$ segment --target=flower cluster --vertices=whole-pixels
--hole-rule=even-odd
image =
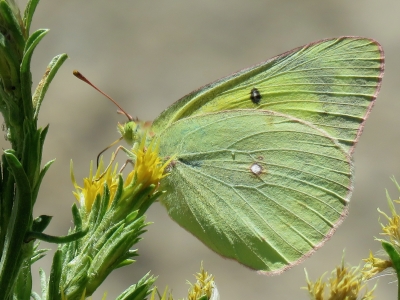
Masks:
[[[138,148],[132,151],[136,159],[134,172],[131,172],[127,177],[125,184],[127,186],[136,178],[137,183],[145,187],[152,185],[158,186],[160,180],[169,174],[164,172],[171,161],[171,158],[164,163],[159,156],[159,145],[156,139],[152,140],[147,148],[145,146],[146,139],[143,138]]]
[[[97,195],[102,195],[104,190],[104,185],[106,184],[110,192],[110,199],[114,199],[115,193],[117,189],[118,184],[118,180],[117,171],[118,165],[116,164],[113,170],[109,166],[105,171],[103,160],[101,159],[97,170],[95,174],[93,174],[93,160],[90,165],[89,176],[83,179],[83,187],[80,187],[76,182],[73,171],[73,165],[71,160],[70,174],[72,182],[76,190],[77,191],[72,192],[82,208],[85,208],[88,213],[90,212]]]
[[[158,144],[153,141],[146,149],[144,141],[139,144],[137,149],[128,154],[134,159],[134,168],[123,180],[123,176],[118,170],[118,165],[113,163],[115,157],[113,153],[109,166],[105,167],[102,159],[96,172],[93,171],[93,162],[90,166],[89,176],[83,180],[83,186],[79,186],[76,182],[71,164],[71,177],[75,190],[73,194],[80,204],[80,208],[73,208],[75,228],[71,232],[86,230],[87,234],[78,241],[64,245],[59,249],[64,253],[62,257],[63,272],[69,275],[61,278],[60,285],[67,298],[72,298],[83,295],[90,296],[112,270],[131,264],[136,260],[132,259],[137,256],[137,251],[130,248],[137,243],[144,232],[147,225],[144,214],[148,208],[163,192],[158,190],[160,180],[166,176],[165,170],[169,162],[163,164],[158,152]],[[149,276],[142,281],[146,288],[145,297],[150,291],[150,287],[155,279]],[[140,287],[130,287],[132,293]]]
[[[362,260],[366,263],[365,264],[362,271],[364,280],[367,280],[372,278],[376,275],[393,266],[393,265],[392,261],[388,260],[381,259],[376,257],[375,258],[371,251],[370,256],[366,259]]]
[[[310,281],[306,272],[307,280],[307,289],[311,298],[315,300],[339,300],[343,299],[354,300],[359,299],[366,300],[370,300],[374,298],[373,295],[374,287],[372,290],[368,290],[365,282],[357,267],[346,267],[342,260],[342,264],[332,271],[331,276],[327,281],[323,281],[323,275],[315,282]],[[361,291],[365,291],[363,295]]]
[[[146,139],[144,137],[137,148],[132,150],[132,157],[135,157],[134,168],[126,177],[123,187],[122,199],[130,198],[131,194],[139,187],[142,191],[152,185],[156,189],[163,178],[169,174],[164,171],[172,159],[163,163],[159,155],[159,144],[153,139],[148,147],[145,146]],[[76,181],[74,175],[72,161],[70,171],[71,179],[76,190],[73,193],[82,208],[85,208],[86,212],[90,213],[93,203],[98,195],[103,196],[104,190],[104,186],[106,186],[110,194],[108,207],[115,198],[118,187],[119,180],[118,163],[112,169],[112,163],[115,157],[113,153],[110,165],[105,167],[102,158],[96,172],[93,172],[93,162],[91,162],[89,176],[83,179],[83,187],[79,186]]]
[[[210,274],[205,271],[201,264],[200,272],[195,275],[197,282],[194,284],[190,284],[191,286],[188,292],[188,300],[209,299],[219,299],[219,294],[214,281],[214,277]]]

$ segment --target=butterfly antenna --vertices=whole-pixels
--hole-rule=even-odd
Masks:
[[[99,153],[96,160],[97,166],[98,168],[99,164],[99,160],[101,155],[110,148],[116,144],[123,139],[122,135],[120,138],[112,143],[104,149]]]
[[[115,100],[108,95],[93,84],[84,76],[78,71],[74,69],[73,74],[74,76],[88,84],[107,98],[119,108],[120,112],[121,113],[125,115],[129,120],[129,121],[133,121],[134,120],[131,115],[128,114]],[[109,145],[109,147],[102,151],[100,154],[102,153],[110,147]],[[114,145],[115,143],[111,144]]]

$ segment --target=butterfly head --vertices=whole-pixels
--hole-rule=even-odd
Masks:
[[[124,140],[132,147],[143,139],[143,137],[150,138],[154,135],[149,131],[151,124],[151,122],[144,122],[136,120],[137,121],[129,121],[123,124],[119,123],[117,127],[119,132]]]

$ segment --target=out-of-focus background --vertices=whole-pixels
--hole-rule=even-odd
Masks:
[[[45,145],[44,160],[57,159],[45,177],[35,210],[35,215],[45,214],[55,216],[46,233],[56,235],[64,235],[72,224],[70,208],[74,200],[69,173],[69,162],[73,158],[76,180],[88,175],[90,161],[106,146],[118,138],[116,123],[125,121],[123,116],[116,114],[116,108],[96,91],[73,77],[72,70],[78,69],[106,92],[111,95],[131,114],[145,120],[153,120],[167,107],[182,96],[207,83],[291,49],[320,39],[345,35],[353,35],[374,38],[382,44],[386,55],[386,70],[380,95],[366,125],[355,153],[355,185],[349,216],[326,245],[302,264],[279,276],[271,277],[259,275],[233,261],[221,258],[171,220],[158,202],[148,212],[148,221],[154,222],[138,246],[140,255],[136,263],[113,273],[93,298],[98,300],[106,290],[111,300],[147,272],[158,275],[157,284],[162,289],[167,285],[171,287],[176,298],[185,296],[188,288],[185,279],[193,280],[202,260],[206,269],[214,275],[222,299],[308,299],[307,292],[299,288],[306,285],[303,268],[307,269],[312,280],[339,265],[345,248],[346,261],[356,265],[371,252],[380,249],[374,238],[379,236],[380,229],[378,207],[388,211],[385,194],[387,188],[393,198],[399,195],[389,177],[394,175],[400,181],[400,20],[399,16],[400,4],[399,0],[339,0],[313,1],[309,0],[269,1],[242,0],[224,1],[201,0],[147,1],[42,0],[37,9],[31,30],[50,28],[50,32],[38,47],[33,58],[33,77],[35,87],[53,56],[66,52],[70,58],[60,70],[49,90],[42,107],[39,122],[42,126],[50,123],[50,130]],[[380,278],[376,294],[378,299],[395,299],[397,284],[393,275]],[[34,271],[36,276],[39,267],[44,267],[48,275],[52,254],[35,264]],[[7,142],[1,141],[0,147],[8,147]],[[43,242],[42,247],[57,248]],[[21,8],[27,1],[20,0]],[[34,288],[39,291],[38,281]]]

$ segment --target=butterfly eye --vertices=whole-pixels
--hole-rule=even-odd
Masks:
[[[256,163],[255,163],[251,165],[250,169],[253,174],[257,176],[261,174],[263,170],[262,166]]]
[[[251,91],[250,96],[250,98],[254,104],[259,104],[261,100],[261,98],[262,98],[260,93],[258,89],[257,88],[253,88]]]

